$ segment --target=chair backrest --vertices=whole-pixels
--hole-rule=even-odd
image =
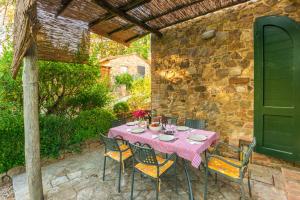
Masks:
[[[120,151],[120,148],[117,141],[115,139],[107,137],[101,134],[100,135],[100,139],[102,140],[105,145],[106,150],[115,151]]]
[[[126,123],[126,120],[124,119],[117,119],[119,120],[114,120],[112,123],[112,127],[115,127],[120,126]]]
[[[249,161],[250,158],[253,152],[256,145],[256,138],[254,137],[252,141],[249,145],[247,151],[243,153],[242,165],[244,165],[242,166],[248,165]]]
[[[185,126],[196,129],[205,129],[206,127],[206,120],[189,119],[186,119],[185,122]]]
[[[177,122],[178,118],[176,117],[167,117],[168,122],[170,120],[172,125],[177,125]]]
[[[158,161],[157,161],[154,149],[152,148],[147,144],[142,144],[138,142],[134,144],[129,144],[134,158],[137,162],[142,163],[148,165],[158,165]]]

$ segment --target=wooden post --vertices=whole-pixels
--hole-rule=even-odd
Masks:
[[[34,42],[28,50],[24,58],[23,77],[23,94],[24,118],[25,140],[25,156],[27,179],[28,183],[29,195],[29,200],[43,200],[43,191],[41,171],[40,154],[40,141],[39,124],[38,83],[38,75],[37,56],[37,52],[36,45]]]

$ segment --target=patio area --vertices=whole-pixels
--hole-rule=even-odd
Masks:
[[[125,173],[122,177],[121,186],[121,193],[117,193],[118,172],[116,162],[109,161],[107,165],[107,175],[106,181],[102,182],[102,173],[104,149],[102,145],[100,148],[92,151],[83,153],[49,165],[42,168],[45,199],[50,200],[72,200],[76,199],[81,200],[96,200],[94,199],[109,200],[130,199],[131,181],[131,162],[127,163]],[[285,193],[283,189],[283,182],[280,170],[256,165],[250,165],[252,175],[251,180],[253,195],[252,199],[266,200],[275,199],[286,200]],[[184,174],[181,161],[179,161],[178,178],[179,179],[178,196],[175,192],[172,175],[167,175],[162,180],[160,199],[164,200],[175,199],[181,200],[188,199],[185,175]],[[209,182],[209,194],[208,199],[213,200],[230,200],[239,199],[239,188],[225,179],[219,178],[216,186],[214,180],[210,175]],[[149,178],[142,177],[137,174],[134,195],[135,199],[151,200],[155,198],[155,189],[154,185]],[[198,170],[189,165],[189,170],[191,175],[195,199],[202,199],[204,183],[204,169]],[[28,195],[26,178],[26,174],[21,174],[13,177],[13,184],[16,200],[29,200]]]
[[[212,176],[206,181],[200,155],[205,154],[212,144],[222,141],[230,147],[237,146],[243,141],[250,141],[246,149],[234,148],[240,160],[233,160],[230,154],[225,158],[216,154],[208,157],[207,168],[210,173],[217,173],[244,185],[248,199],[247,182],[248,163],[251,173],[252,199],[267,200],[286,200],[285,182],[290,181],[282,176],[281,167],[299,166],[300,156],[300,122],[300,96],[296,91],[300,91],[300,60],[299,56],[300,49],[299,24],[300,20],[299,3],[291,0],[278,1],[274,0],[190,0],[180,1],[138,0],[99,0],[82,2],[77,0],[52,0],[42,1],[30,0],[23,4],[18,1],[15,21],[14,40],[14,57],[12,63],[12,76],[16,77],[23,61],[23,102],[25,146],[25,163],[27,172],[13,177],[13,186],[16,200],[40,200],[44,198],[49,200],[88,199],[112,200],[117,199],[130,199],[132,167],[130,161],[127,165],[121,181],[121,193],[117,189],[119,180],[118,175],[126,159],[133,156],[137,162],[134,168],[157,180],[157,192],[160,188],[160,176],[166,172],[166,178],[162,180],[159,199],[204,199],[204,182],[208,183],[208,200],[226,199],[231,200],[240,198],[240,187],[220,177],[216,183]],[[88,61],[90,37],[89,31],[126,45],[151,33],[151,104],[148,115],[143,108],[144,116],[135,116],[130,126],[138,126],[135,130],[122,126],[108,133],[108,138],[100,135],[107,148],[110,139],[110,146],[105,150],[102,144],[99,149],[86,152],[46,166],[41,169],[39,115],[42,113],[39,106],[39,76],[37,60],[84,63]],[[137,175],[134,190],[134,199],[154,199],[156,195],[155,185],[146,177]],[[169,139],[153,137],[152,132],[146,128],[162,126],[165,117],[176,119],[176,125],[185,124],[183,128],[160,133]],[[156,157],[155,152],[173,154],[181,158],[178,162],[179,193],[175,192],[173,175],[167,171],[175,165],[176,161]],[[188,194],[186,166],[182,160],[187,160],[194,196]],[[109,160],[106,166],[106,181],[102,181],[104,155],[118,161],[119,165]],[[187,122],[203,122],[203,127],[190,126]],[[97,135],[106,134],[108,131],[98,130],[102,123],[94,129]],[[120,136],[125,140],[121,146],[112,137]],[[264,166],[252,164],[252,151],[262,157],[253,159],[253,163],[259,163]],[[296,189],[298,199],[299,184],[296,179],[297,184],[290,187]],[[158,168],[146,169],[145,165],[151,165]],[[153,118],[162,117],[157,121],[153,125]],[[188,133],[176,135],[177,131]],[[142,154],[143,159],[136,159]],[[75,111],[81,108],[77,105]],[[279,168],[270,168],[275,165]]]

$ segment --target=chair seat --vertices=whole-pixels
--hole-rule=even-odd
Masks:
[[[213,170],[221,173],[228,176],[236,179],[239,178],[240,174],[240,169],[236,167],[230,165],[220,159],[214,157],[210,159],[208,163],[208,167]],[[236,165],[240,166],[242,165],[241,161],[234,159],[223,157],[221,158],[223,158],[229,162],[230,162]]]
[[[158,178],[157,175],[157,166],[153,165],[149,165],[141,163],[139,163],[135,165],[135,168],[147,175],[152,177],[154,178]],[[164,166],[159,167],[159,176],[160,176],[166,171],[173,165],[174,161],[170,160],[168,162],[163,165]],[[156,156],[156,158],[159,164],[163,163],[166,159],[159,157],[161,156]]]
[[[130,149],[128,145],[123,144],[119,146],[120,150],[122,151],[126,149],[129,149],[123,152],[122,153],[122,161],[123,161],[131,157],[132,155],[131,149]],[[105,155],[119,162],[120,162],[120,152],[116,151],[110,151],[105,154]]]

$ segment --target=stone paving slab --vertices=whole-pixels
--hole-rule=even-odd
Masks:
[[[91,152],[87,152],[49,165],[42,168],[44,192],[46,200],[117,200],[130,199],[131,181],[131,162],[127,163],[127,168],[122,176],[121,187],[121,193],[117,193],[118,177],[118,165],[113,161],[108,161],[107,166],[106,180],[102,182],[103,148]],[[269,183],[270,178],[270,174],[276,174],[279,170],[268,169],[269,173],[261,173],[258,182],[254,176],[251,183],[253,188],[253,199],[262,200],[278,199],[279,200],[286,200],[283,190]],[[183,168],[181,162],[179,162],[178,173],[178,182],[179,188],[178,195],[175,191],[174,182],[174,178],[171,171],[162,179],[160,200],[183,200],[188,199],[187,186]],[[239,199],[239,187],[225,179],[219,178],[216,185],[210,176],[209,181],[208,199],[213,200],[232,200]],[[135,179],[134,196],[136,200],[146,200],[155,199],[155,188],[153,183],[149,178],[143,177],[137,174]],[[204,184],[204,171],[189,166],[189,170],[191,174],[194,194],[196,199],[202,199]],[[16,200],[28,200],[28,190],[25,173],[13,177],[13,184]],[[256,171],[259,171],[258,166],[255,166]],[[264,174],[269,177],[263,177]]]
[[[295,169],[292,169],[282,168],[282,172],[284,179],[285,187],[287,194],[287,199],[290,200],[295,200],[300,199],[300,171]]]

